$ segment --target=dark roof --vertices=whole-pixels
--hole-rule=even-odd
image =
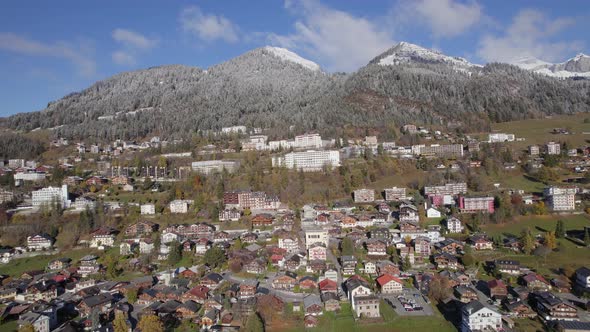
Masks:
[[[570,321],[558,321],[557,325],[565,330],[573,330],[586,331],[590,331],[590,322]]]
[[[113,299],[112,295],[109,293],[102,293],[104,294],[100,294],[93,296],[88,297],[83,299],[82,302],[86,304],[89,307],[93,307],[107,302],[111,302]]]
[[[223,279],[223,278],[220,274],[216,273],[209,273],[202,279],[208,279],[213,281],[217,283],[220,283]]]
[[[585,278],[590,277],[590,269],[586,267],[580,267],[580,268],[576,270],[576,274],[580,276]]]

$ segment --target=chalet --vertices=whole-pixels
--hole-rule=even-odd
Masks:
[[[205,286],[201,285],[198,286],[194,287],[183,294],[182,293],[181,299],[184,301],[191,300],[195,302],[203,305],[208,298],[209,296],[209,288]]]
[[[522,277],[522,281],[525,286],[531,290],[536,291],[547,291],[551,290],[551,286],[550,283],[545,280],[545,278],[538,274],[533,272],[530,272]]]
[[[377,284],[378,284],[382,294],[393,294],[402,292],[403,284],[402,280],[388,274],[384,274],[376,279]]]
[[[370,231],[370,238],[375,239],[389,240],[391,238],[391,234],[388,228],[377,228]]]
[[[266,270],[267,264],[261,259],[255,259],[248,263],[248,264],[244,265],[244,270],[248,273],[258,275],[264,274]]]
[[[132,241],[124,241],[120,243],[119,248],[119,254],[123,256],[129,255],[132,253],[133,249],[137,247],[139,245],[138,244]]]
[[[193,319],[197,317],[198,317],[198,313],[200,310],[201,306],[199,303],[189,300],[187,301],[186,301],[181,305],[177,307],[175,311],[176,315],[180,317],[182,319]]]
[[[366,274],[373,275],[377,273],[377,266],[374,262],[366,261],[368,262],[364,262],[364,270]]]
[[[414,248],[412,247],[404,247],[399,250],[399,256],[401,260],[405,262],[406,260],[411,264],[409,265],[414,265],[416,262],[415,256],[416,257]]]
[[[473,288],[465,286],[456,286],[454,289],[454,294],[455,296],[460,302],[465,303],[470,303],[471,301],[478,300],[478,296],[476,291]]]
[[[513,301],[511,302],[505,302],[504,306],[510,317],[515,318],[533,318],[537,316],[536,312],[529,306],[525,302],[521,301]]]
[[[54,270],[52,271],[62,270],[70,266],[71,260],[70,258],[59,258],[61,259],[56,259],[49,262],[48,265],[48,270]]]
[[[258,214],[253,217],[251,221],[253,227],[261,227],[270,226],[272,225],[274,221],[274,217],[272,215],[268,214]]]
[[[85,298],[77,305],[77,309],[81,317],[87,317],[93,312],[97,311],[101,313],[105,313],[110,310],[114,301],[113,296],[109,293],[103,293]]]
[[[228,242],[231,240],[231,236],[227,232],[223,231],[218,231],[213,234],[213,243],[219,243]]]
[[[23,326],[28,325],[32,325],[35,332],[50,332],[50,316],[30,311],[20,314],[17,323],[19,327],[19,330],[24,330]]]
[[[257,289],[257,284],[258,284],[256,280],[245,280],[244,282],[239,285],[239,290],[237,294],[237,297],[243,299],[247,298],[251,298],[255,296]]]
[[[45,234],[36,234],[38,235],[28,236],[27,239],[27,249],[31,251],[51,249],[54,241],[53,240],[49,235]]]
[[[305,315],[307,315],[318,316],[323,314],[324,307],[321,300],[319,296],[314,294],[312,294],[305,297],[303,303],[304,301],[304,311]]]
[[[298,240],[296,237],[289,235],[285,235],[278,238],[278,247],[282,249],[284,249],[288,252],[298,252],[300,249],[300,245]]]
[[[501,279],[492,279],[494,280],[489,280],[487,283],[488,292],[490,297],[496,300],[501,300],[507,297],[508,293],[508,291],[507,287]]]
[[[97,176],[92,176],[85,181],[87,186],[102,186],[102,185],[107,183],[109,181],[106,178]]]
[[[521,269],[519,261],[501,259],[503,260],[495,260],[494,262],[494,266],[499,272],[513,275],[517,275],[520,274]]]
[[[311,260],[321,260],[325,261],[327,256],[327,250],[325,246],[321,243],[317,243],[313,245],[308,249],[308,259]]]
[[[358,219],[353,216],[343,216],[340,221],[340,226],[343,228],[352,228],[357,227],[357,225]]]
[[[289,271],[295,271],[297,270],[304,265],[304,261],[299,254],[294,254],[285,260],[284,264],[284,268]]]
[[[139,243],[139,252],[142,254],[150,254],[153,250],[155,245],[153,241],[150,239],[141,239]]]
[[[380,261],[376,264],[377,266],[377,274],[388,274],[394,276],[399,276],[400,272],[399,266],[389,261]]]
[[[87,255],[80,259],[79,266],[77,270],[77,273],[84,277],[89,276],[87,275],[98,273],[100,266],[97,262],[98,257],[93,255]]]
[[[319,321],[318,317],[311,315],[306,315],[304,318],[304,324],[305,328],[309,328],[310,329],[318,326]]]
[[[352,256],[341,256],[340,260],[341,260],[342,273],[345,275],[351,275],[355,274],[356,267],[357,263],[357,261],[356,257]]]
[[[223,278],[220,274],[213,272],[206,275],[201,279],[199,284],[202,286],[206,286],[210,289],[215,289],[223,282]]]
[[[185,252],[191,252],[193,251],[195,247],[195,243],[193,240],[187,239],[181,243],[182,251]]]
[[[402,203],[399,208],[399,221],[403,223],[404,222],[416,223],[419,222],[419,216],[417,207],[411,204],[403,203]]]
[[[91,235],[90,248],[97,248],[102,250],[108,247],[113,247],[115,241],[115,237],[117,233],[116,230],[109,227],[102,227],[89,234]]]
[[[297,283],[296,275],[288,272],[285,273],[285,274],[278,277],[274,279],[272,283],[272,287],[275,289],[292,291]]]
[[[148,236],[158,229],[158,224],[148,221],[140,221],[131,225],[130,225],[125,228],[125,237],[135,237]]]
[[[485,235],[472,235],[468,240],[468,242],[472,245],[474,249],[479,250],[492,250],[493,248],[493,241],[492,241]]]
[[[201,321],[200,324],[207,330],[212,326],[216,324],[219,318],[220,311],[216,309],[211,309],[213,310],[206,311],[204,315],[201,317]]]
[[[311,260],[307,265],[306,271],[309,273],[318,274],[322,274],[327,268],[326,261],[320,260]]]
[[[339,311],[341,307],[340,304],[340,300],[336,292],[323,292],[325,293],[321,293],[320,297],[322,301],[324,304],[324,310],[329,312],[332,311]]]
[[[250,244],[254,243],[257,241],[258,237],[255,233],[249,232],[250,233],[245,233],[240,236],[240,238],[243,243]]]
[[[353,308],[355,310],[355,305],[354,298],[358,297],[372,294],[372,292],[367,281],[362,278],[357,276],[353,276],[346,280],[345,285],[348,299],[352,302]]]
[[[441,253],[443,254],[438,254],[434,255],[433,259],[435,266],[436,264],[437,269],[452,269],[457,270],[460,266],[460,265],[457,258],[454,256],[447,253]]]
[[[211,244],[209,240],[206,238],[199,238],[195,243],[195,253],[198,255],[203,255],[211,248]]]
[[[367,255],[372,256],[386,256],[387,254],[386,252],[387,246],[386,242],[382,240],[378,239],[371,239],[366,243],[367,251]]]
[[[418,233],[422,231],[421,227],[420,226],[417,222],[400,222],[400,226],[399,224],[401,234],[402,233]]]
[[[435,244],[435,247],[440,251],[444,253],[452,254],[456,254],[461,253],[464,249],[464,244],[456,240],[448,238],[444,240]]]
[[[429,257],[431,254],[431,240],[428,238],[423,236],[419,236],[413,240],[415,255],[421,259],[425,259]]]
[[[317,288],[318,284],[317,285],[317,280],[315,277],[311,276],[304,276],[299,279],[299,283],[300,289],[305,290],[309,290]]]
[[[338,291],[338,287],[337,282],[334,281],[329,279],[324,279],[318,283],[318,287],[321,293],[329,293],[327,292],[333,293],[337,293]]]
[[[241,214],[239,210],[235,209],[224,209],[219,212],[219,221],[239,221]]]
[[[537,292],[533,293],[536,304],[536,310],[539,316],[547,321],[568,320],[578,320],[578,312],[576,307],[565,302],[551,293],[544,291],[542,292]]]

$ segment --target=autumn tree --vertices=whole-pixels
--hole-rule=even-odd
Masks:
[[[342,255],[347,256],[348,256],[354,255],[354,244],[351,238],[345,236],[341,243],[341,247]]]
[[[588,228],[585,228],[584,237],[583,236],[583,241],[586,246],[590,245],[590,236]]]
[[[252,314],[247,318],[245,325],[240,328],[240,331],[245,332],[264,332],[265,330],[264,324],[261,317],[256,312]],[[144,332],[143,329],[142,332]]]
[[[144,315],[140,320],[138,324],[138,327],[141,332],[164,332],[164,328],[163,324],[157,316],[153,315]]]
[[[220,248],[216,246],[215,247],[208,249],[205,253],[203,260],[205,264],[213,268],[221,266],[226,260],[225,252]]]
[[[525,254],[531,254],[535,247],[534,239],[530,231],[530,229],[527,229],[522,231],[521,237],[522,249]]]
[[[33,325],[29,323],[22,325],[18,330],[18,332],[35,332],[35,329]]]
[[[429,285],[428,296],[434,300],[438,302],[447,298],[451,295],[452,289],[448,279],[437,274],[435,274]]]
[[[127,325],[127,321],[124,314],[122,313],[117,313],[113,322],[113,324],[114,332],[128,332],[129,330],[129,326]]]
[[[169,244],[169,248],[170,250],[168,256],[168,263],[171,267],[172,266],[176,265],[182,258],[182,249],[181,244],[177,241],[173,241]]]
[[[136,302],[138,298],[138,289],[134,288],[130,288],[127,292],[126,295],[127,301],[132,304]]]
[[[553,250],[557,247],[556,241],[556,237],[555,232],[551,231],[549,231],[544,234],[544,245],[550,249]]]

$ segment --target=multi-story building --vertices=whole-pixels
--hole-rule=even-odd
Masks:
[[[283,156],[276,156],[272,158],[272,167],[285,167],[289,169],[293,169],[305,171],[320,171],[325,167],[340,167],[340,155],[339,151],[335,150],[321,151],[310,150],[302,152],[294,152],[288,153]]]
[[[87,255],[80,259],[80,264],[77,271],[81,276],[85,277],[89,275],[94,274],[98,272],[100,268],[100,266],[97,262],[97,256],[91,255]]]
[[[499,331],[503,330],[502,323],[502,315],[499,313],[485,306],[480,302],[476,300],[464,305],[461,311],[462,316],[461,327],[461,332],[490,331]]]
[[[36,235],[27,237],[27,248],[30,250],[43,250],[52,248],[53,240],[49,235],[45,234],[38,234]]]
[[[515,135],[513,134],[499,133],[490,133],[489,136],[488,142],[491,143],[496,143],[511,142],[515,141]]]
[[[224,126],[221,130],[221,131],[223,134],[242,133],[246,133],[247,131],[247,130],[246,126],[240,125],[237,126],[225,127]]]
[[[390,188],[386,188],[384,191],[385,195],[385,200],[388,201],[394,201],[403,200],[407,199],[406,192],[406,188],[403,188],[394,187]]]
[[[464,227],[462,223],[458,218],[454,217],[450,217],[446,219],[446,226],[449,233],[462,233],[464,229]]]
[[[241,218],[241,214],[238,210],[234,209],[224,209],[219,212],[219,216],[218,217],[219,221],[237,221]]]
[[[207,161],[202,161],[192,162],[191,166],[193,171],[201,173],[207,175],[216,172],[222,173],[224,169],[225,170],[230,173],[234,172],[240,167],[240,162],[236,160],[211,160]]]
[[[320,228],[316,228],[318,229],[306,229],[305,232],[305,239],[306,249],[308,249],[318,242],[322,244],[327,248],[329,243],[328,231]]]
[[[369,295],[365,296],[357,296],[353,298],[354,303],[354,307],[355,313],[357,317],[376,318],[380,318],[380,311],[379,307],[380,303],[380,299],[374,295]]]
[[[422,145],[418,145],[412,146],[412,150],[415,155],[429,156],[444,157],[463,157],[463,144],[452,144],[444,145],[434,144],[429,146]]]
[[[577,188],[569,187],[571,188],[550,187],[544,188],[544,194],[546,198],[548,207],[553,211],[570,211],[575,210],[575,195],[577,191]]]
[[[183,214],[188,212],[188,209],[189,201],[185,200],[174,200],[169,203],[169,208],[171,213],[181,213]]]
[[[8,191],[0,188],[0,204],[13,201],[14,197],[14,196],[13,192]]]
[[[528,147],[529,155],[534,156],[538,156],[540,154],[540,150],[538,145],[532,145]]]
[[[546,321],[575,321],[579,320],[578,311],[576,307],[565,302],[560,298],[549,292],[544,291],[542,292],[535,292],[534,297],[536,301],[536,310],[539,316],[543,318]]]
[[[72,207],[77,211],[94,210],[96,207],[96,202],[93,200],[87,197],[77,197],[72,205]]]
[[[60,204],[64,208],[68,208],[70,205],[70,200],[68,200],[68,188],[66,184],[61,187],[48,187],[32,192],[32,203],[33,207],[39,207],[45,205],[50,206],[55,203]]]
[[[459,207],[462,213],[474,213],[481,212],[494,213],[494,197],[459,197]]]
[[[240,191],[234,191],[230,192],[224,192],[224,204],[226,209],[230,209],[234,208],[239,209],[278,209],[280,205],[280,202],[276,196],[269,196],[264,192]]]
[[[464,182],[457,183],[448,183],[444,185],[440,186],[424,186],[424,193],[426,196],[437,195],[446,195],[455,196],[461,194],[465,194],[467,191],[467,184]]]
[[[546,149],[546,154],[549,155],[559,155],[561,152],[561,147],[559,143],[552,142],[548,142],[545,147]]]
[[[294,143],[294,148],[305,149],[315,149],[322,148],[323,145],[321,136],[318,134],[304,134],[306,135],[301,135],[295,136]]]
[[[50,332],[50,316],[30,311],[27,312],[19,316],[18,323],[19,329],[23,330],[26,325],[32,325],[35,332]]]
[[[15,181],[30,181],[35,182],[42,181],[46,179],[46,173],[42,172],[36,172],[32,171],[30,172],[16,172],[13,177]]]
[[[142,204],[140,207],[140,213],[143,215],[154,215],[155,213],[155,205],[153,204]]]
[[[375,199],[375,191],[372,189],[358,189],[354,191],[354,201],[357,203],[362,203],[373,202]]]

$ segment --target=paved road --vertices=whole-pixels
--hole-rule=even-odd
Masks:
[[[257,287],[262,287],[268,289],[270,294],[274,295],[280,298],[286,302],[303,301],[303,298],[309,294],[299,293],[295,293],[287,291],[273,289],[271,283],[272,278],[277,274],[269,274],[269,279],[264,279],[259,281],[259,286]],[[237,283],[241,283],[247,280],[251,280],[251,279],[239,277],[228,271],[223,274],[224,279],[231,282]]]

